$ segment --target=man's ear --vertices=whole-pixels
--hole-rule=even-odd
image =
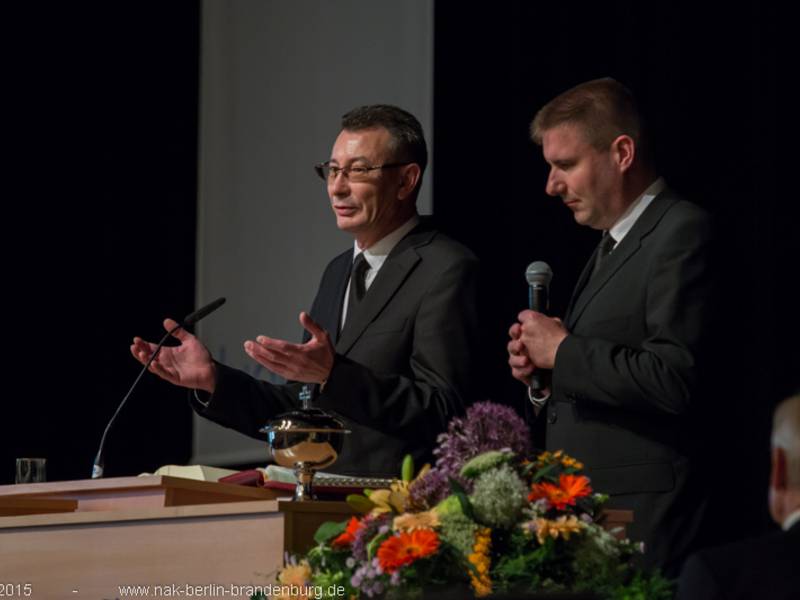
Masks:
[[[401,168],[400,186],[397,193],[399,199],[404,200],[412,194],[416,188],[421,175],[421,169],[416,163],[412,163]]]
[[[785,450],[779,447],[772,448],[772,454],[770,478],[770,488],[777,490],[786,490],[788,485],[787,468],[787,459]]]
[[[629,136],[624,134],[617,137],[611,144],[611,155],[621,172],[627,171],[632,165],[635,158],[636,150],[634,140]]]

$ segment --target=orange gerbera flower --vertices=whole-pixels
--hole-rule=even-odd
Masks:
[[[396,571],[401,567],[437,552],[440,543],[437,533],[431,530],[420,529],[412,532],[404,532],[388,538],[382,543],[377,552],[379,563],[383,571],[390,574]]]
[[[353,542],[357,533],[363,525],[362,521],[352,516],[346,527],[345,531],[332,541],[332,545],[335,547],[343,547],[351,545]]]
[[[541,483],[533,484],[532,489],[528,497],[528,501],[534,501],[545,497],[556,509],[561,510],[565,509],[567,505],[574,505],[577,498],[589,495],[592,491],[587,477],[582,475],[565,474],[561,474],[559,478],[559,485],[555,485],[550,483]]]

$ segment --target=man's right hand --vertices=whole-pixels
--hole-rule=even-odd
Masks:
[[[522,332],[520,323],[514,323],[509,330],[510,341],[507,346],[509,357],[509,365],[511,369],[512,376],[526,385],[530,385],[530,378],[535,369],[534,365],[527,354],[527,350],[520,338]]]
[[[162,347],[156,359],[151,363],[149,370],[169,382],[184,387],[203,390],[209,393],[213,393],[216,385],[216,369],[210,353],[206,347],[193,335],[180,328],[171,335],[180,341],[180,345],[173,347]],[[157,345],[135,337],[130,348],[133,355],[141,364],[146,364]],[[177,322],[171,319],[165,319],[163,326],[168,331],[176,326]]]

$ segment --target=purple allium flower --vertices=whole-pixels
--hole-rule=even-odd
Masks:
[[[422,506],[433,506],[450,494],[449,478],[457,479],[469,491],[469,482],[457,476],[461,468],[469,459],[487,451],[508,448],[519,456],[527,456],[530,451],[530,432],[524,421],[512,408],[491,402],[479,402],[467,409],[465,416],[452,419],[448,426],[448,431],[437,438],[438,446],[433,452],[436,457],[434,468],[425,476],[412,485],[410,491],[412,501]]]

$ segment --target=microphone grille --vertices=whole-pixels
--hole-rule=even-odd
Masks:
[[[532,286],[535,285],[540,285],[548,288],[553,275],[552,268],[545,262],[539,260],[528,265],[526,269],[525,276],[527,283]]]

